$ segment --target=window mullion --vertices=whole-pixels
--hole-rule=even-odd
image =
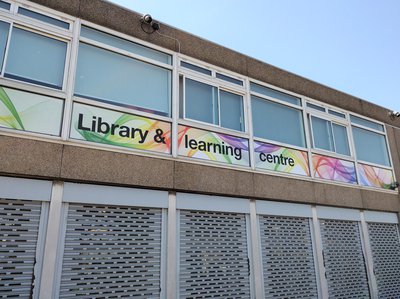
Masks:
[[[329,137],[331,137],[331,141],[333,146],[333,150],[336,154],[337,153],[336,144],[334,132],[333,127],[333,125],[331,121],[329,121],[330,132],[331,136]]]
[[[9,24],[8,39],[7,37],[6,48],[4,54],[3,62],[2,67],[1,73],[1,77],[4,77],[5,69],[7,61],[7,60],[10,44],[12,32],[13,22],[10,22]]]
[[[220,90],[221,89],[217,88],[217,102],[216,100],[217,105],[216,110],[218,117],[218,125],[221,126],[221,113],[220,109],[221,105],[220,100],[221,96],[220,95]],[[214,121],[215,124],[217,124],[217,122]],[[214,113],[215,114],[215,110]]]

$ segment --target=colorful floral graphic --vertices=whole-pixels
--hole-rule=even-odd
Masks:
[[[307,152],[292,149],[276,145],[255,141],[254,144],[255,158],[255,162],[256,168],[266,169],[271,170],[307,176],[310,176],[310,173],[308,163],[308,157]]]
[[[56,99],[49,97],[32,93],[25,92],[18,90],[4,87],[0,87],[0,126],[12,129],[46,134],[60,136],[63,108],[63,100]],[[46,114],[42,112],[46,110]]]
[[[343,160],[331,157],[321,156],[322,155],[312,154],[313,169],[314,177],[330,180],[342,182],[355,184],[357,183],[355,167],[353,162]]]
[[[127,147],[137,149],[165,153],[171,153],[171,123],[160,121],[144,117],[114,111],[77,103],[74,103],[70,137],[83,140],[117,146]]]
[[[178,149],[179,155],[183,156],[196,158],[206,160],[223,162],[224,163],[238,165],[249,166],[249,146],[248,140],[243,138],[202,130],[180,125],[178,128]]]
[[[376,187],[380,188],[389,189],[394,180],[393,172],[390,170],[362,164],[357,165],[359,176],[360,184],[364,186]]]

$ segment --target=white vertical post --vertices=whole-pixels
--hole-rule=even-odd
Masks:
[[[327,299],[329,298],[328,291],[328,285],[326,277],[326,272],[324,264],[323,256],[322,241],[320,227],[317,215],[317,211],[315,205],[313,208],[312,206],[312,210],[313,220],[312,218],[313,225],[313,229],[315,240],[315,245],[314,243],[316,254],[316,258],[318,265],[318,275],[321,295],[322,299]]]
[[[74,92],[75,75],[77,64],[78,57],[79,39],[81,23],[79,18],[73,23],[73,36],[71,40],[70,47],[69,59],[66,60],[70,62],[69,63],[67,75],[65,77],[67,81],[66,90],[65,106],[63,118],[63,122],[61,136],[64,140],[68,139],[72,114],[72,107],[73,105],[72,100]]]
[[[255,200],[250,200],[250,227],[251,239],[250,237],[251,242],[253,274],[254,282],[255,294],[255,298],[259,299],[264,298],[263,276],[262,273],[262,257],[261,250],[260,233],[257,218],[256,208],[256,204]]]
[[[176,53],[172,56],[173,58],[172,83],[172,92],[171,111],[171,115],[172,121],[171,125],[172,131],[172,143],[171,153],[173,157],[178,157],[178,130],[179,108],[180,110],[179,103],[180,103],[179,98],[179,80],[178,63],[179,63],[177,54]]]
[[[60,231],[60,225],[62,218],[62,204],[63,182],[56,181],[53,185],[52,195],[51,197],[48,221],[48,226],[45,241],[43,265],[41,277],[41,282],[39,292],[39,298],[44,299],[51,299],[55,298],[54,290],[58,248]]]
[[[176,245],[177,230],[177,226],[176,199],[176,192],[169,192],[168,218],[167,239],[167,273],[166,277],[167,297],[169,299],[177,299],[176,285],[177,287],[177,271],[176,254],[178,249]]]
[[[378,291],[376,279],[374,272],[373,259],[372,252],[369,235],[367,224],[365,220],[365,217],[364,212],[361,211],[360,214],[361,223],[360,221],[361,228],[361,235],[360,233],[362,245],[364,251],[365,257],[366,266],[367,270],[369,287],[370,287],[371,298],[374,299],[378,299]]]
[[[245,132],[247,132],[249,137],[249,148],[250,162],[250,166],[252,169],[256,169],[254,146],[254,131],[253,127],[252,110],[251,100],[250,81],[247,77],[245,81],[245,94],[243,98],[244,100],[244,116]]]

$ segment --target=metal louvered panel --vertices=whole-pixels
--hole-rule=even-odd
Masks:
[[[116,206],[84,205],[69,205],[60,290],[60,298],[156,298],[160,298],[160,274],[162,209],[153,209]]]
[[[354,221],[334,220],[320,220],[321,232],[323,247],[323,253],[326,272],[326,276],[328,284],[328,292],[330,298],[341,298],[345,299],[356,298],[364,299],[370,297],[369,289],[364,258],[362,248],[358,222]]]
[[[245,214],[211,212],[195,211],[182,211],[180,213],[180,275],[179,279],[180,289],[180,298],[250,298],[250,293],[249,266],[246,231],[246,221]]]
[[[379,297],[380,299],[389,298],[400,298],[400,243],[397,224],[381,223],[368,223],[368,230],[370,238],[374,267],[374,271],[376,278],[378,287]]]
[[[42,203],[38,201],[30,201],[18,200],[0,199],[0,297],[31,298],[33,295],[33,288],[35,276],[34,273],[34,268],[36,260],[36,252]]]
[[[274,216],[260,216],[260,226],[263,263],[265,298],[279,298],[286,299],[291,298],[296,299],[317,298],[318,296],[314,261],[309,219],[305,218],[298,218]]]

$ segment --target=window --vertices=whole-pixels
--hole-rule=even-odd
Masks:
[[[313,108],[311,109],[317,110],[323,112],[325,112],[325,108],[321,106],[307,102],[306,105],[309,108]]]
[[[244,126],[243,97],[238,94],[226,91],[221,88],[187,78],[183,79],[181,75],[180,84],[184,84],[184,89],[180,88],[181,92],[181,103],[183,104],[183,96],[184,98],[184,117],[190,119],[204,122],[221,126],[222,127],[239,131],[244,131]],[[184,95],[182,93],[184,91]]]
[[[383,125],[367,120],[351,115],[353,137],[354,141],[357,159],[363,161],[386,166],[390,166],[390,163],[388,151]]]
[[[382,132],[384,132],[384,129],[382,125],[368,120],[357,117],[353,115],[351,115],[350,119],[353,124],[359,125],[375,130]]]
[[[70,26],[69,23],[50,17],[24,8],[20,7],[18,9],[18,13],[25,16],[44,22],[48,24],[63,28],[64,29],[69,29]]]
[[[10,25],[8,23],[0,21],[0,70],[1,70],[3,65],[5,52],[7,44],[8,35],[9,31],[9,27]]]
[[[255,96],[251,96],[254,136],[271,140],[303,147],[305,147],[305,139],[303,122],[303,118],[301,110],[278,103]]]
[[[251,96],[252,112],[254,136],[274,141],[285,143],[302,147],[306,147],[302,111],[294,106],[301,106],[301,102],[300,98],[254,83],[250,83],[250,88],[253,95]],[[275,100],[288,103],[289,105],[282,103],[275,102]]]
[[[339,154],[350,156],[350,152],[348,143],[347,130],[345,126],[314,116],[310,116],[312,132],[313,142],[313,148],[320,149],[338,153]]]
[[[202,67],[200,67],[196,65],[191,64],[184,61],[181,61],[181,66],[199,73],[211,76],[212,74],[211,70],[206,69]]]
[[[79,48],[75,87],[75,94],[79,96],[101,101],[125,106],[165,116],[170,116],[172,78],[171,69],[167,66],[158,65],[161,63],[156,61],[152,64],[126,54],[127,51],[160,61],[161,60],[166,63],[170,61],[170,55],[165,54],[111,35],[83,27],[82,32],[83,36],[89,37],[98,42],[99,41],[118,48],[113,51],[107,50],[98,46],[92,45],[85,41],[80,43]],[[118,49],[122,49],[121,53],[117,53]]]
[[[8,3],[4,1],[0,1],[0,7],[1,9],[10,10],[10,5],[11,7],[10,3]]]
[[[328,113],[337,117],[343,118],[345,119],[346,117],[344,113],[339,112],[332,110],[331,111],[329,108]]]
[[[5,71],[5,77],[11,78],[37,84],[55,88],[62,90],[67,48],[67,43],[53,38],[16,27],[12,29],[11,37]]]
[[[235,84],[242,86],[243,86],[243,81],[238,79],[233,78],[220,73],[216,73],[216,78],[229,82]]]
[[[264,86],[258,85],[260,84],[251,83],[251,91],[271,98],[286,102],[291,104],[300,106],[301,104],[300,98],[272,89]]]
[[[159,62],[167,64],[171,64],[172,60],[171,55],[152,49],[130,41],[102,32],[101,31],[84,26],[82,26],[81,31],[81,36],[116,48],[136,54]]]

